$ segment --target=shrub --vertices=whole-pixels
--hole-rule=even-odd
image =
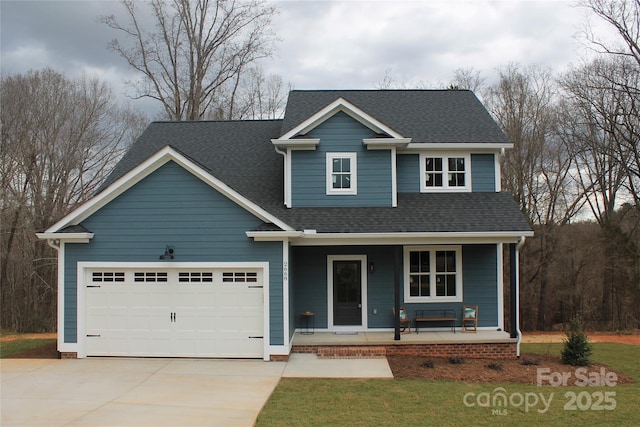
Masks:
[[[448,361],[450,364],[461,364],[465,363],[465,359],[462,357],[450,357],[449,356]]]
[[[503,370],[503,366],[501,363],[495,362],[493,362],[485,366],[488,368],[497,371],[501,371]]]
[[[566,331],[567,339],[564,344],[564,348],[562,351],[562,359],[563,363],[575,366],[585,366],[589,364],[592,348],[587,336],[583,331],[582,324],[579,318],[574,318],[570,324],[570,329]]]

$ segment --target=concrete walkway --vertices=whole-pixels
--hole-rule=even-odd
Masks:
[[[291,353],[282,377],[309,378],[394,378],[386,358],[372,359],[320,359],[314,354]]]
[[[393,378],[386,359],[344,359],[318,360],[316,355],[292,354],[288,362],[268,362],[253,360],[87,358],[74,360],[34,359],[4,359],[0,361],[0,425],[5,426],[205,426],[252,426],[282,376],[295,377]]]

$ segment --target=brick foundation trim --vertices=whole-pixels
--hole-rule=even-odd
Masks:
[[[386,346],[387,355],[407,355],[437,357],[456,357],[479,358],[502,359],[516,359],[516,343],[444,343],[442,344],[422,344],[398,345]]]
[[[60,358],[61,359],[77,359],[77,352],[59,352]]]
[[[434,357],[453,357],[504,359],[516,359],[516,343],[510,342],[508,343],[444,343],[380,345],[370,346],[366,345],[358,346],[336,346],[316,345],[292,346],[292,353],[315,353],[320,358],[376,358],[391,355],[404,355]]]
[[[270,361],[275,362],[287,362],[289,359],[289,355],[270,355]]]
[[[318,359],[373,359],[386,357],[386,349],[382,346],[353,346],[349,347],[345,346],[336,346],[332,347],[319,347],[317,350]]]

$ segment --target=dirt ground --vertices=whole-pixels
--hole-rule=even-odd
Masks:
[[[640,345],[640,334],[627,335],[619,334],[591,333],[587,332],[590,342],[609,342]],[[566,336],[564,332],[527,332],[523,334],[522,343],[560,343],[564,341]]]
[[[20,339],[53,339],[57,338],[57,333],[35,333],[33,334],[19,334],[7,335],[0,338],[0,342],[14,341]]]
[[[547,368],[552,372],[574,372],[576,368],[563,364],[559,355],[522,354],[520,359],[504,360],[480,359],[466,359],[460,364],[451,364],[447,358],[438,358],[406,356],[387,356],[389,363],[395,378],[418,378],[434,380],[446,380],[476,382],[507,382],[535,384],[537,379],[537,368]],[[640,335],[595,334],[589,333],[589,337],[592,342],[613,342],[640,345]],[[545,332],[543,333],[526,333],[523,337],[523,343],[547,343],[562,342],[565,338],[565,333]],[[18,354],[11,358],[57,358],[56,342]],[[601,373],[601,367],[607,372],[615,372],[618,378],[618,384],[633,383],[633,380],[622,372],[613,371],[610,367],[602,364],[593,363],[587,369],[587,375],[593,372]],[[27,335],[7,336],[0,338],[1,342],[27,338],[55,338],[56,334],[31,334]],[[526,359],[540,364],[528,365],[523,363]]]

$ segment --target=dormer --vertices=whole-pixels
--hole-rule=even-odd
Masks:
[[[293,207],[395,206],[397,191],[395,179],[396,150],[407,146],[412,141],[343,98],[339,97],[276,139],[271,139],[277,151],[285,156],[285,206]]]

